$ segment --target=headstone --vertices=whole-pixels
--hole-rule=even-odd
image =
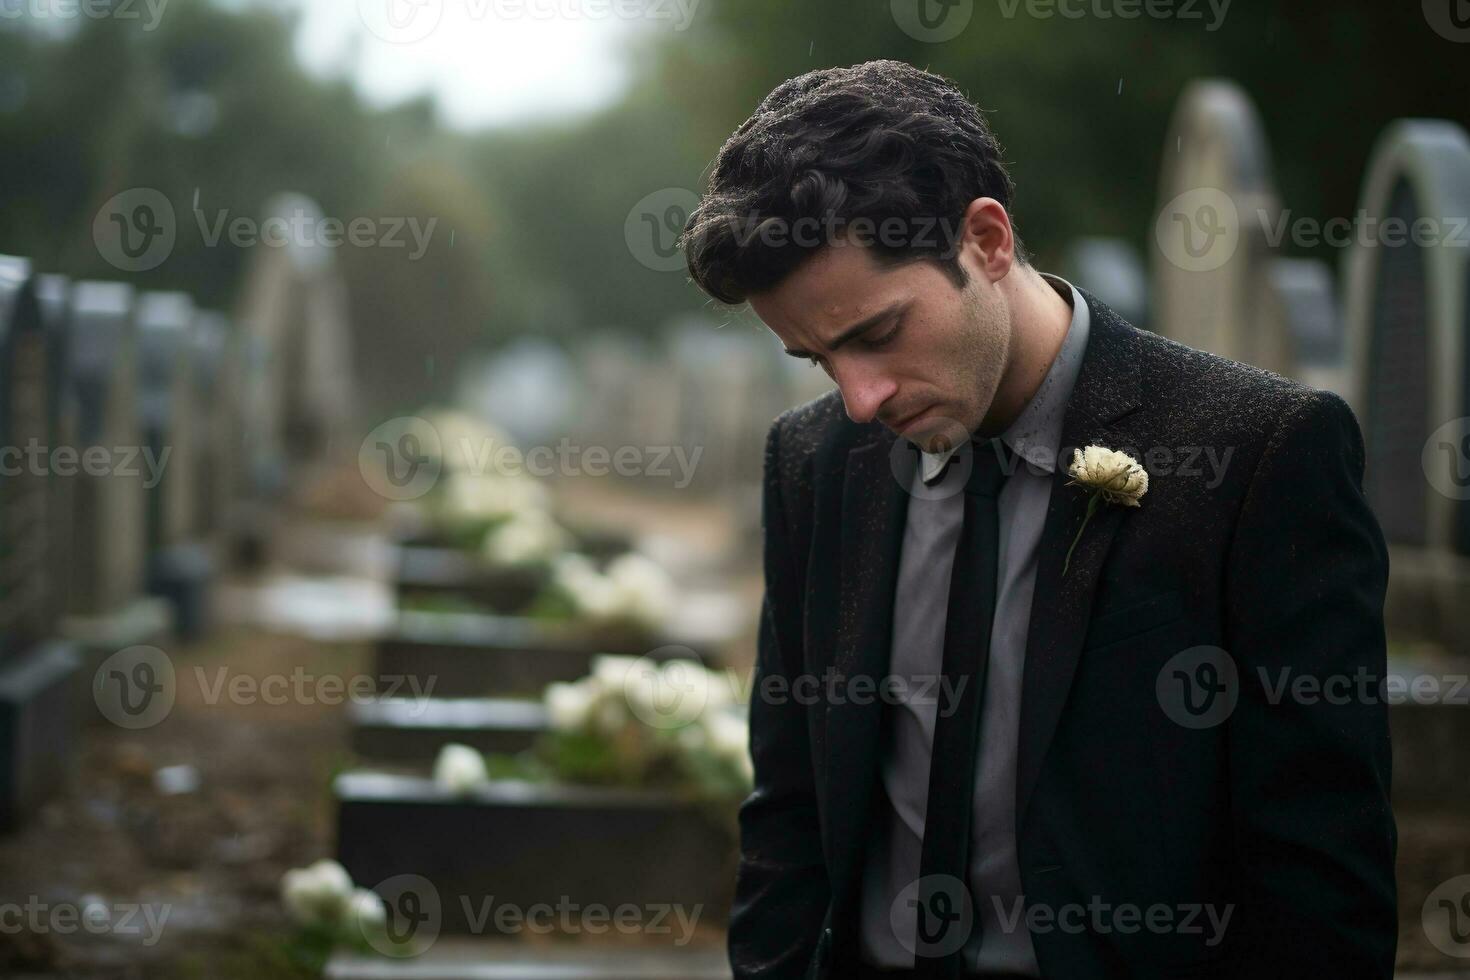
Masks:
[[[1232,82],[1210,79],[1190,83],[1177,104],[1165,142],[1159,194],[1160,206],[1150,239],[1153,295],[1151,327],[1155,332],[1195,348],[1292,376],[1294,371],[1293,341],[1266,298],[1271,282],[1272,235],[1280,226],[1281,208],[1272,177],[1269,152],[1259,117],[1250,99]]]
[[[1089,291],[1135,326],[1149,329],[1148,282],[1144,265],[1135,248],[1122,238],[1084,237],[1073,240],[1064,252],[1059,274],[1075,286]]]
[[[198,425],[195,442],[196,525],[200,535],[213,545],[226,537],[232,526],[232,508],[238,485],[237,468],[240,392],[239,353],[231,326],[224,316],[211,310],[198,313],[194,323],[192,339],[192,377]]]
[[[414,690],[432,690],[435,697],[539,696],[549,683],[572,681],[589,674],[594,657],[604,653],[651,656],[657,659],[691,657],[710,663],[713,657],[703,639],[675,629],[663,637],[545,622],[532,618],[449,612],[402,612],[388,634],[377,641],[375,676],[412,685]]]
[[[153,292],[140,295],[137,313],[138,345],[138,409],[144,444],[161,464],[161,478],[147,490],[148,591],[167,598],[174,608],[176,631],[182,640],[198,639],[209,625],[209,588],[214,576],[214,558],[198,535],[197,446],[200,407],[192,378],[195,311],[191,298],[180,292]]]
[[[159,646],[172,628],[172,612],[165,600],[146,596],[146,483],[158,478],[156,467],[144,453],[137,404],[137,341],[134,317],[136,296],[132,288],[122,283],[85,281],[72,285],[65,319],[68,357],[64,372],[66,385],[77,406],[75,444],[84,464],[72,480],[71,539],[67,559],[70,575],[62,634],[79,645],[88,676],[110,655],[133,645]],[[91,692],[80,695],[89,706]],[[93,705],[89,717],[100,717]]]
[[[52,464],[46,481],[50,518],[47,527],[49,542],[48,589],[51,605],[48,617],[56,624],[66,615],[73,571],[71,560],[75,490],[80,464],[78,437],[78,404],[67,377],[68,365],[71,359],[69,326],[71,282],[64,276],[48,274],[34,277],[47,345],[48,428],[51,436]]]
[[[50,595],[48,484],[51,476],[51,401],[48,339],[28,259],[0,256],[0,633],[0,829],[11,829],[63,785],[74,743],[76,654],[70,646],[53,638],[55,606]]]
[[[1366,457],[1365,488],[1394,556],[1386,613],[1390,628],[1436,640],[1465,655],[1470,655],[1470,633],[1463,628],[1463,610],[1470,601],[1470,343],[1470,234],[1464,227],[1470,212],[1470,138],[1458,124],[1436,120],[1401,120],[1388,127],[1374,147],[1360,195],[1359,216],[1367,233],[1358,235],[1345,260],[1346,327],[1352,400],[1363,429]]]
[[[252,421],[251,448],[256,457],[252,468],[258,472],[321,460],[328,452],[354,448],[343,441],[354,413],[351,331],[345,289],[328,246],[314,239],[289,239],[283,246],[255,249],[237,316],[252,361],[245,416]],[[323,219],[319,205],[298,194],[283,194],[266,203],[267,220],[311,227]]]
[[[734,844],[698,802],[670,793],[572,785],[496,781],[464,795],[452,794],[426,779],[364,771],[346,773],[336,778],[338,858],[355,881],[372,884],[409,874],[428,881],[438,893],[443,932],[475,932],[475,913],[487,899],[524,909],[544,903],[574,902],[579,905],[700,906],[707,921],[726,917],[734,881]],[[492,934],[499,930],[493,918],[482,928]]]
[[[428,763],[446,743],[465,744],[481,752],[514,754],[531,748],[539,736],[549,729],[546,709],[540,701],[497,698],[419,698],[397,697],[355,701],[349,706],[353,749],[361,757],[381,762]]]
[[[1270,305],[1269,322],[1284,324],[1292,343],[1295,379],[1311,387],[1328,390],[1349,398],[1344,329],[1333,274],[1328,263],[1313,259],[1274,257],[1268,265],[1269,286],[1264,295]]]

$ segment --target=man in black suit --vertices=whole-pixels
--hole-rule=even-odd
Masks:
[[[823,367],[838,389],[775,420],[767,442],[764,506],[766,588],[750,717],[756,789],[741,808],[742,847],[729,950],[735,977],[1392,977],[1396,924],[1382,608],[1387,572],[1386,546],[1361,489],[1364,459],[1358,424],[1339,397],[1139,331],[1087,292],[1030,267],[1008,215],[1012,185],[984,116],[947,80],[894,61],[812,72],[781,84],[723,146],[683,240],[693,280],[719,301],[749,304],[792,354]]]

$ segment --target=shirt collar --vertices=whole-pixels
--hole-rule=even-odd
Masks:
[[[1050,273],[1040,273],[1060,293],[1070,296],[1072,316],[1063,344],[1039,387],[1021,413],[1000,437],[1005,445],[1037,470],[1052,473],[1056,468],[1065,410],[1081,368],[1090,327],[1090,313],[1086,301],[1071,283]],[[921,473],[924,483],[932,483],[942,472],[957,446],[940,453],[921,453]]]

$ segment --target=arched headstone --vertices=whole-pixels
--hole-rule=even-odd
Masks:
[[[1360,197],[1359,212],[1368,233],[1358,235],[1346,258],[1346,314],[1352,399],[1364,429],[1366,460],[1365,488],[1390,544],[1470,556],[1470,295],[1470,235],[1465,226],[1470,210],[1470,139],[1460,126],[1442,120],[1401,120],[1388,128],[1374,147]]]
[[[1158,210],[1151,240],[1153,304],[1151,329],[1184,344],[1291,376],[1294,369],[1290,332],[1273,314],[1273,305],[1266,299],[1271,285],[1271,236],[1279,226],[1280,204],[1272,177],[1269,152],[1259,117],[1249,97],[1233,82],[1211,79],[1190,83],[1175,108],[1164,147]]]
[[[308,238],[255,249],[235,317],[250,358],[245,411],[250,427],[245,436],[252,458],[248,471],[266,481],[300,463],[312,464],[331,452],[357,449],[344,441],[355,414],[350,320],[345,290],[328,245]],[[307,197],[283,193],[266,204],[267,221],[280,218],[289,224],[319,224],[322,209]],[[273,493],[279,487],[261,487],[263,493]]]

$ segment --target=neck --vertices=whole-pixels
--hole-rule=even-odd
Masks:
[[[1030,267],[1022,267],[1010,304],[1012,325],[1010,350],[1007,363],[994,399],[979,434],[991,437],[1003,433],[1020,415],[1039,389],[1062,346],[1072,319],[1072,308],[1055,288]]]

